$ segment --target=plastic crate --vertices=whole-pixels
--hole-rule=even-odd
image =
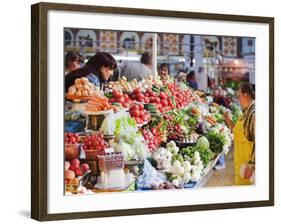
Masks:
[[[100,171],[105,171],[117,169],[123,169],[124,167],[124,155],[121,153],[109,153],[111,154],[102,155],[98,155],[98,162]]]

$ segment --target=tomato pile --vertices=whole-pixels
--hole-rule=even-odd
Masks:
[[[192,101],[191,96],[191,92],[187,90],[181,90],[179,86],[175,83],[169,83],[168,85],[169,91],[170,89],[171,95],[174,97],[175,101],[177,110],[178,109],[186,106]]]
[[[138,88],[134,89],[130,95],[130,97],[131,99],[136,101],[138,102],[149,103],[149,97],[147,96],[143,93],[141,88]]]
[[[112,93],[112,98],[108,101],[111,103],[115,103],[113,102],[119,103],[125,108],[129,108],[131,103],[131,102],[130,98],[128,94],[123,94],[123,92],[117,90],[113,90]]]
[[[148,111],[144,109],[144,105],[142,104],[136,104],[132,105],[129,112],[132,118],[133,117],[137,123],[138,124],[142,124],[149,121],[150,119],[150,115]]]
[[[105,141],[103,137],[103,134],[94,134],[90,136],[87,136],[84,140],[84,149],[87,150],[96,150],[101,152],[102,155],[103,153],[105,148],[108,148],[109,146],[108,142]]]
[[[79,142],[79,135],[77,133],[65,132],[64,136],[64,140],[65,144],[75,144]]]

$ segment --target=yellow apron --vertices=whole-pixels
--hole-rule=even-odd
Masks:
[[[233,129],[234,137],[234,156],[235,176],[235,185],[249,185],[251,184],[249,180],[241,178],[240,175],[240,169],[241,165],[248,163],[250,161],[254,142],[250,141],[249,142],[244,134],[243,127],[244,120],[239,119],[236,123]]]

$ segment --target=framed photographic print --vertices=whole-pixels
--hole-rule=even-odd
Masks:
[[[267,206],[274,206],[274,18],[189,12],[48,3],[32,4],[32,55],[32,174],[32,218],[40,221],[51,220],[132,215]]]

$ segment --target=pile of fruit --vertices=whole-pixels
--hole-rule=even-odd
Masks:
[[[136,101],[138,102],[149,103],[149,97],[144,94],[142,89],[141,88],[137,88],[135,89],[131,92],[130,97],[131,99]]]
[[[79,144],[80,139],[77,133],[65,132],[64,136],[65,148],[65,159],[69,160],[73,159],[78,158],[79,154],[79,147],[78,142]]]
[[[89,169],[89,165],[86,163],[80,164],[80,160],[77,158],[75,159],[74,159],[69,162],[70,161],[65,161],[65,170],[67,170],[74,171],[76,176],[81,176],[86,173]]]
[[[107,141],[105,141],[102,134],[94,134],[90,136],[86,136],[84,139],[84,148],[86,156],[86,159],[96,159],[98,155],[104,155],[105,153],[105,151],[104,150],[109,147],[109,145]]]
[[[75,80],[75,84],[69,87],[68,89],[67,96],[70,97],[85,97],[92,96],[94,93],[99,91],[99,89],[85,77],[81,78],[79,78]]]
[[[145,109],[144,110],[144,105],[142,104],[135,104],[133,105],[132,105],[129,111],[130,114],[132,118],[134,118],[137,123],[138,124],[142,124],[146,123],[150,120],[150,116],[149,112]]]
[[[84,149],[87,150],[91,150],[91,149],[100,151],[104,151],[104,149],[109,147],[109,146],[108,142],[104,140],[104,138],[103,134],[93,134],[93,135],[85,137],[83,142],[84,144]]]
[[[134,89],[140,86],[140,85],[136,79],[132,80],[133,81],[128,82],[126,77],[122,76],[118,81],[114,82],[109,82],[109,84],[107,86],[108,89],[113,89],[126,92],[130,92]]]
[[[65,161],[65,168],[64,173],[65,183],[68,184],[77,186],[79,185],[79,181],[78,177],[81,176],[83,176],[89,169],[89,165],[86,163],[80,164],[80,160],[76,158],[77,159],[74,159],[69,162],[70,161]]]
[[[195,99],[193,97],[192,95],[192,92],[189,90],[184,90],[180,89],[180,87],[175,83],[170,83],[169,82],[168,87],[171,93],[171,95],[174,99],[175,100],[176,108],[182,108],[186,106]]]
[[[79,142],[80,141],[79,136],[77,133],[65,132],[64,135],[64,140],[65,144],[75,144]]]
[[[129,94],[123,94],[123,92],[115,89],[112,91],[112,96],[109,100],[110,103],[112,103],[112,105],[116,105],[116,106],[120,105],[125,108],[129,108],[131,103],[133,102],[131,101],[129,96],[127,95]]]

